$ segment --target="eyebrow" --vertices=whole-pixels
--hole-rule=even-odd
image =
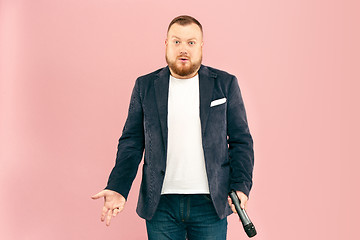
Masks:
[[[187,39],[187,41],[194,40],[198,40],[195,38],[189,38],[191,39]],[[171,38],[182,39],[176,36],[172,36]]]

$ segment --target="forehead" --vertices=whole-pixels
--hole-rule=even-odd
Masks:
[[[189,39],[191,38],[202,39],[202,34],[201,30],[199,26],[193,23],[185,25],[181,25],[177,23],[174,23],[170,28],[168,32],[168,38],[176,37],[179,38]]]

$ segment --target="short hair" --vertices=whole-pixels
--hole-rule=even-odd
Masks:
[[[193,23],[199,26],[200,29],[203,34],[202,26],[198,20],[197,20],[193,17],[186,15],[182,15],[173,19],[170,23],[168,27],[168,29],[167,31],[168,33],[172,25],[176,23],[181,25],[183,26],[188,25]]]

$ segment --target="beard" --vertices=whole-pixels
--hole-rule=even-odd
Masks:
[[[174,62],[170,60],[166,54],[166,61],[170,69],[176,74],[182,77],[190,76],[191,75],[195,73],[199,68],[201,64],[202,60],[202,55],[199,60],[200,61],[194,62],[192,62],[189,58],[189,64],[187,64],[177,63],[176,58]]]

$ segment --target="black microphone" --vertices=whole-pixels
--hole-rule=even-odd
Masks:
[[[229,193],[229,195],[232,201],[235,206],[235,208],[243,225],[245,231],[249,238],[250,238],[256,235],[257,233],[255,227],[249,218],[245,210],[240,207],[240,201],[235,191],[233,190],[232,189]]]

